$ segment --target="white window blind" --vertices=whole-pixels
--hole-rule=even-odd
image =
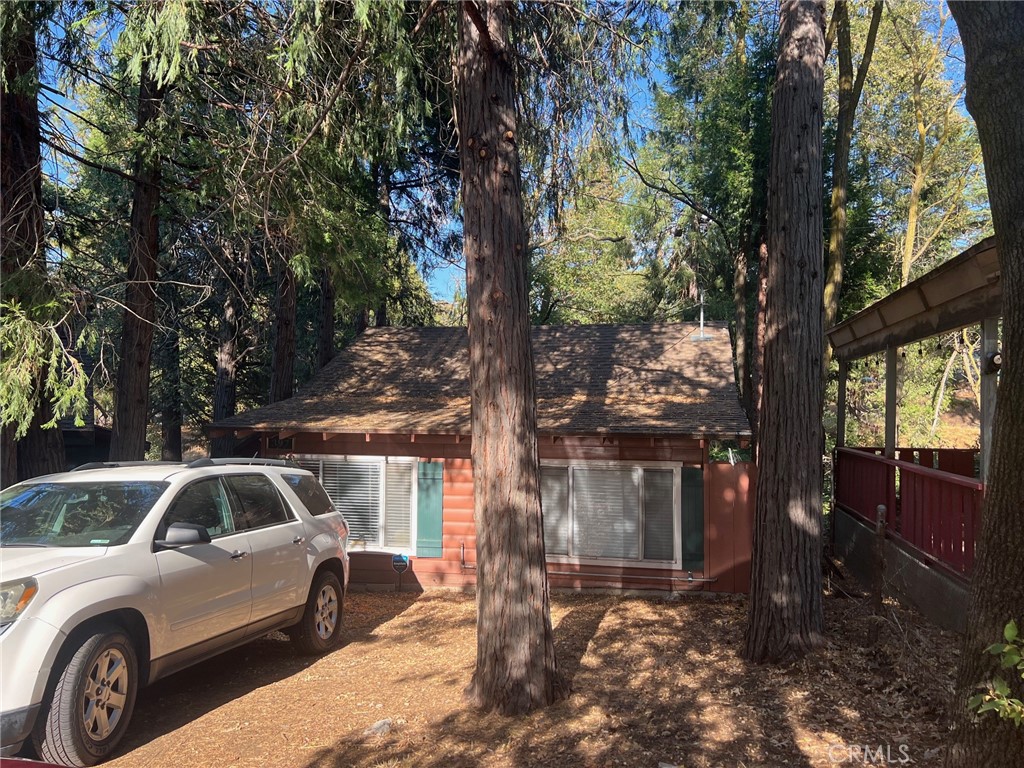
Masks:
[[[323,460],[322,483],[332,500],[348,522],[353,540],[361,540],[367,543],[380,543],[380,465],[372,463],[338,462]]]
[[[573,552],[574,556],[625,559],[639,559],[640,523],[639,469],[593,469],[574,467],[573,472]]]
[[[384,545],[390,547],[411,548],[411,529],[413,478],[414,465],[410,463],[389,463],[385,467]]]
[[[644,518],[644,560],[673,560],[674,548],[674,537],[673,512],[674,508],[673,489],[674,485],[673,480],[674,475],[673,470],[644,469],[643,474]]]
[[[568,493],[568,469],[563,467],[541,467],[541,493],[544,530],[545,550],[547,554],[568,555],[568,530],[569,526]]]

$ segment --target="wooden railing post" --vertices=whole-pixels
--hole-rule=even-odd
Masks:
[[[874,542],[873,604],[872,618],[868,629],[867,646],[873,646],[878,642],[880,627],[882,620],[882,608],[885,577],[885,536],[887,509],[885,504],[879,504],[876,509],[876,524]]]

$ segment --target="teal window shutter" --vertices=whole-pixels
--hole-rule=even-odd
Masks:
[[[443,488],[443,464],[432,462],[420,462],[418,466],[417,525],[416,557],[442,557],[442,510]]]
[[[703,468],[683,467],[682,471],[681,506],[682,540],[682,567],[687,570],[704,571],[704,525]]]

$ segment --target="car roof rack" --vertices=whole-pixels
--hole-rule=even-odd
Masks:
[[[139,466],[180,466],[182,462],[164,461],[143,461],[112,461],[106,462],[100,461],[90,462],[74,467],[71,471],[75,472],[98,469],[130,467]]]
[[[296,462],[289,460],[264,458],[254,457],[250,458],[240,457],[231,457],[229,458],[201,458],[193,461],[186,466],[189,468],[198,468],[214,466],[235,465],[269,466],[284,467],[295,469],[302,469]]]

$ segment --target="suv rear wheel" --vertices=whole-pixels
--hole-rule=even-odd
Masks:
[[[91,766],[107,758],[114,750],[125,732],[134,707],[138,686],[138,664],[131,638],[121,628],[107,627],[96,630],[84,640],[67,661],[57,680],[49,701],[45,703],[33,735],[34,744],[41,758],[47,761],[70,766]]]
[[[325,569],[315,575],[301,621],[289,630],[290,639],[302,653],[313,655],[325,653],[337,647],[341,639],[342,613],[342,588],[339,579],[332,571]]]

